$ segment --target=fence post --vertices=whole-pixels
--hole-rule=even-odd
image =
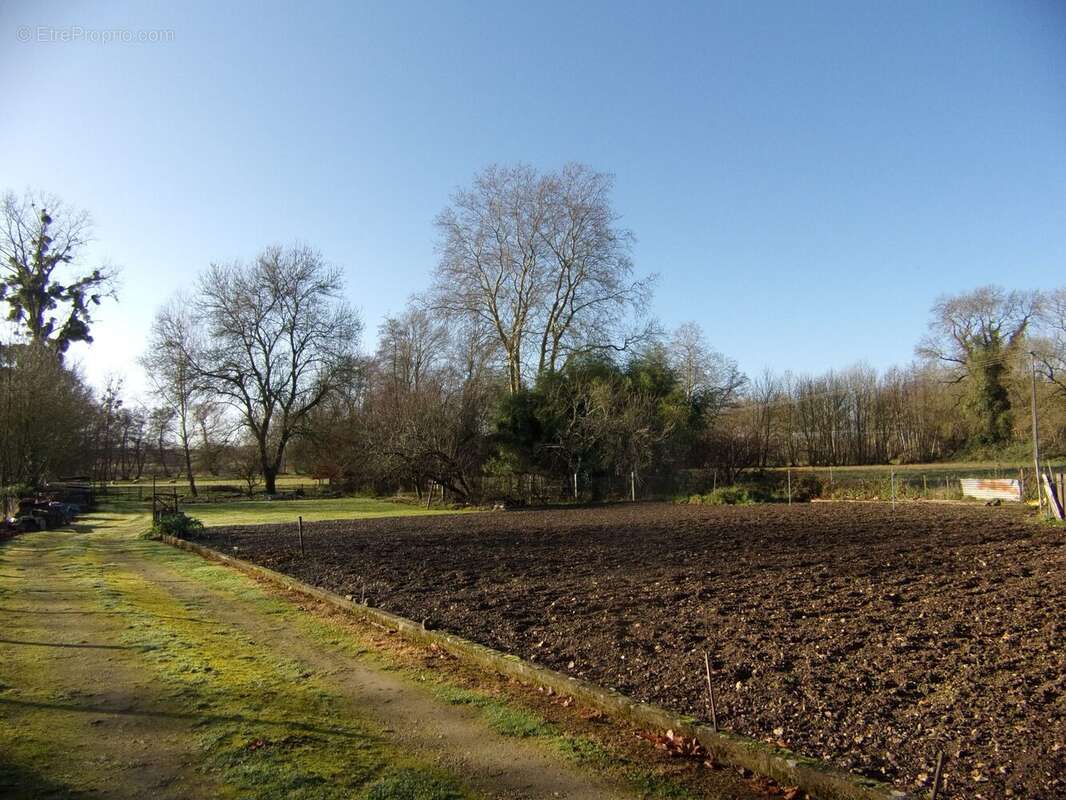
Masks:
[[[791,469],[790,466],[787,470],[788,501],[788,505],[792,505],[792,496],[791,473]]]
[[[305,555],[305,551],[302,516],[298,516],[298,530],[299,542],[301,554],[303,556]]]
[[[631,470],[630,479],[631,501],[635,502],[636,498],[635,487],[635,470]]]
[[[896,488],[895,473],[893,469],[891,472],[891,490],[892,506],[893,510],[895,509],[896,499]]]

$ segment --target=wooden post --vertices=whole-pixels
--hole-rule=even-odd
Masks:
[[[303,525],[302,516],[298,516],[298,532],[299,542],[301,554],[303,557],[305,554],[305,548],[303,530]]]
[[[1049,469],[1039,476],[1040,485],[1047,496],[1047,508],[1057,520],[1062,521],[1065,516],[1061,498],[1056,492],[1056,488],[1053,482],[1054,478]]]
[[[573,474],[573,492],[575,501],[579,500],[578,499],[578,473],[576,470]]]
[[[792,503],[792,498],[791,475],[791,469],[790,466],[787,470],[787,478],[788,504],[791,505]]]
[[[716,700],[711,676],[708,652],[704,652],[705,671],[712,728],[715,733],[719,732],[716,709]]]
[[[927,476],[923,473],[923,495],[927,500],[928,496],[928,491]]]
[[[635,471],[631,469],[630,479],[631,501],[635,502],[636,498],[635,487]]]
[[[891,499],[893,511],[895,509],[896,499],[896,494],[895,473],[893,469],[890,476],[891,488]]]
[[[1031,351],[1031,404],[1032,426],[1032,445],[1039,509],[1042,514],[1044,509],[1041,475],[1039,443],[1039,425],[1037,404],[1036,359],[1036,353]]]
[[[942,778],[943,767],[945,758],[943,751],[938,754],[934,777],[931,796],[931,800],[937,800],[939,793],[940,785]]]

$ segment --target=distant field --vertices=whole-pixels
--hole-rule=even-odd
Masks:
[[[902,464],[898,465],[884,464],[828,467],[824,466],[795,466],[790,468],[794,472],[811,472],[819,474],[827,474],[832,470],[834,476],[845,476],[853,475],[860,477],[872,474],[886,474],[890,472],[915,474],[944,475],[969,475],[973,473],[991,474],[998,472],[1004,475],[1014,476],[1020,468],[1032,469],[1032,462],[1021,463],[1015,462],[974,461],[972,462],[944,462],[924,464]],[[1056,469],[1066,466],[1066,461],[1056,460],[1042,460],[1046,465]],[[775,472],[789,469],[788,467],[775,467]]]
[[[309,486],[319,484],[328,485],[328,481],[319,481],[309,475],[291,474],[285,474],[277,476],[277,488],[282,489],[287,489],[299,486]],[[242,478],[234,476],[202,476],[198,475],[194,477],[198,486],[223,485],[230,485],[242,487],[246,484]],[[151,487],[153,483],[152,476],[143,477],[138,481],[126,481],[118,480],[109,482],[108,486],[123,487]],[[184,476],[177,478],[166,478],[157,476],[155,482],[157,486],[187,486],[187,480]],[[256,489],[263,490],[261,481]]]
[[[209,526],[296,523],[298,515],[306,521],[342,520],[406,516],[417,516],[461,513],[450,509],[426,509],[422,506],[410,505],[387,500],[363,497],[296,500],[252,500],[217,503],[188,503],[183,505],[182,510]]]

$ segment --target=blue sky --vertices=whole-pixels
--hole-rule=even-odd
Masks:
[[[910,360],[935,296],[991,282],[1034,288],[1066,285],[1066,4],[1049,0],[994,2],[467,3],[57,3],[0,1],[0,189],[43,188],[92,213],[97,226],[93,256],[123,267],[121,302],[100,311],[93,348],[79,354],[94,382],[114,371],[141,385],[134,361],[155,306],[210,262],[252,257],[263,245],[299,239],[313,244],[347,272],[349,299],[364,312],[369,347],[379,319],[426,285],[435,260],[433,220],[453,190],[490,162],[526,162],[546,169],[577,160],[616,175],[615,206],[637,237],[637,270],[661,274],[654,311],[667,327],[692,318],[750,374],[765,367],[812,371],[864,361],[879,367]],[[86,41],[105,30],[174,32],[165,42]],[[82,29],[80,41],[39,41],[71,27]]]

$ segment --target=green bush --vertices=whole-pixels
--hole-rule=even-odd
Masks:
[[[808,502],[815,498],[822,496],[824,489],[823,481],[817,475],[811,474],[804,474],[798,481],[793,484],[793,500],[800,502]]]
[[[708,505],[754,505],[760,499],[746,487],[740,486],[721,487],[702,497],[701,502]]]
[[[18,483],[8,485],[0,486],[0,516],[14,515],[17,510],[19,500],[32,494],[33,489],[30,485],[22,483]]]
[[[170,513],[162,514],[154,524],[152,530],[155,534],[172,536],[180,538],[196,538],[204,529],[203,523],[199,520],[189,516],[179,511]]]

